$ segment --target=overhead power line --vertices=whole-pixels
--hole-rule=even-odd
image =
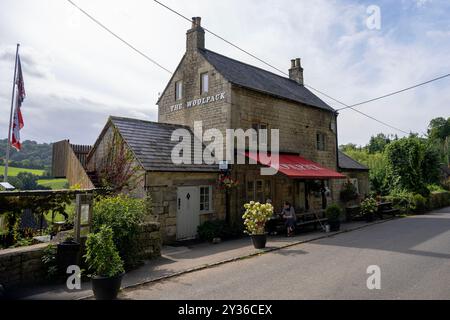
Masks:
[[[102,23],[72,1],[71,0],[67,0],[70,4],[76,8],[95,23],[120,41],[124,44],[143,57],[160,68],[169,73],[172,74],[172,70],[171,72],[168,68],[166,68],[150,57],[125,40],[110,29],[107,27]]]
[[[372,116],[360,111],[355,109],[351,106],[348,105],[337,99],[330,96],[330,95],[326,94],[319,90],[318,90],[311,86],[305,84],[305,86],[340,104],[362,115],[379,123],[389,127],[402,133],[409,134],[409,133],[401,129],[395,127],[380,120],[379,120]],[[230,41],[225,39],[217,34],[208,29],[203,27],[204,30],[209,33],[232,46],[237,49],[252,57],[275,70],[289,77],[289,74],[282,70],[267,62],[253,54],[235,44]],[[153,1],[172,12],[178,16],[190,22],[192,21],[191,19],[177,11],[171,8],[157,0]],[[337,110],[343,110],[343,108]]]
[[[416,88],[445,78],[450,76],[450,74],[447,74],[421,83],[390,93],[374,98],[349,106],[343,107],[345,108],[338,109],[338,111],[343,110],[350,108],[351,108],[365,104],[375,101],[401,93],[402,93],[406,91],[411,90]]]
[[[156,61],[117,34],[101,22],[79,6],[71,0],[66,0],[96,24],[103,29],[134,51],[152,63],[168,73],[173,74],[173,72]],[[305,86],[334,101],[345,107],[337,110],[351,109],[356,112],[368,118],[393,129],[403,133],[408,134],[408,132],[393,126],[372,116],[353,108],[353,106],[346,104],[339,100],[309,85],[305,84]],[[203,27],[205,31],[216,37],[237,49],[246,54],[286,76],[290,75],[282,70],[267,62],[246,50],[208,29]],[[155,0],[153,1],[162,6],[187,21],[191,22],[192,20],[175,10],[160,2],[160,1]],[[375,100],[373,99],[355,105],[359,105],[370,102]],[[382,97],[378,97],[376,100],[384,98]],[[393,95],[393,93],[385,96]],[[426,83],[432,82],[431,80]],[[406,89],[402,90],[406,92]]]

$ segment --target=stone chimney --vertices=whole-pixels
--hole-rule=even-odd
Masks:
[[[291,67],[289,70],[289,77],[290,79],[295,81],[301,85],[305,84],[304,83],[303,74],[303,69],[301,66],[301,62],[300,58],[296,58],[291,60]]]
[[[192,25],[191,29],[187,31],[187,52],[192,52],[198,49],[204,49],[205,47],[205,32],[203,28],[201,26],[201,17],[193,17],[192,20]]]

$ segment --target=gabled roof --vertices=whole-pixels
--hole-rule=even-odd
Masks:
[[[179,129],[186,129],[191,133],[191,137],[194,137],[189,127],[178,125],[153,122],[135,119],[119,117],[110,117],[110,121],[118,131],[139,162],[146,171],[195,172],[219,172],[218,165],[195,164],[187,165],[184,164],[180,165],[173,164],[171,157],[172,149],[179,143],[176,141],[171,141],[171,137],[174,130]],[[194,139],[192,139],[192,160],[194,153]]]
[[[295,81],[256,67],[227,57],[206,49],[199,49],[199,51],[205,58],[225,79],[236,85],[285,99],[315,107],[328,111],[335,112],[335,110],[315,95],[304,86],[299,84]]]
[[[345,170],[356,170],[367,171],[370,169],[369,168],[353,159],[344,153],[340,151],[338,153],[338,158],[339,168]]]

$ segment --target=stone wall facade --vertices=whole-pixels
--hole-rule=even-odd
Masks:
[[[44,249],[50,244],[47,243],[11,249],[0,250],[0,282],[6,289],[18,286],[44,282],[46,280],[47,272],[46,266],[42,263],[42,257],[44,253]],[[160,257],[162,243],[160,229],[160,224],[155,222],[150,222],[141,224],[138,236],[140,253],[139,259],[148,260]]]
[[[149,260],[157,258],[161,256],[161,248],[162,244],[160,228],[160,224],[156,222],[147,222],[139,226],[139,234],[138,236],[140,253],[139,259],[144,260]]]
[[[7,288],[25,284],[35,283],[44,280],[46,275],[46,270],[41,260],[43,252],[47,245],[48,244],[39,244],[31,246],[18,248],[0,250],[0,284]]]
[[[152,207],[152,215],[148,218],[161,224],[161,235],[163,243],[170,243],[176,241],[177,229],[177,188],[185,186],[212,186],[212,200],[213,206],[211,211],[200,215],[200,223],[210,220],[217,219],[225,219],[225,201],[223,191],[216,189],[216,182],[218,177],[218,173],[166,172],[148,172],[146,178],[146,190],[151,199]]]

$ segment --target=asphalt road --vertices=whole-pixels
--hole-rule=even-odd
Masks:
[[[162,282],[150,284],[134,289],[125,290],[120,297],[126,299],[173,299],[178,300],[201,299],[224,299],[229,300],[254,299],[450,299],[450,208],[426,215],[410,217],[391,221],[355,231],[285,249],[170,279]],[[381,289],[368,290],[366,282],[369,275],[366,269],[372,265],[380,266]]]

